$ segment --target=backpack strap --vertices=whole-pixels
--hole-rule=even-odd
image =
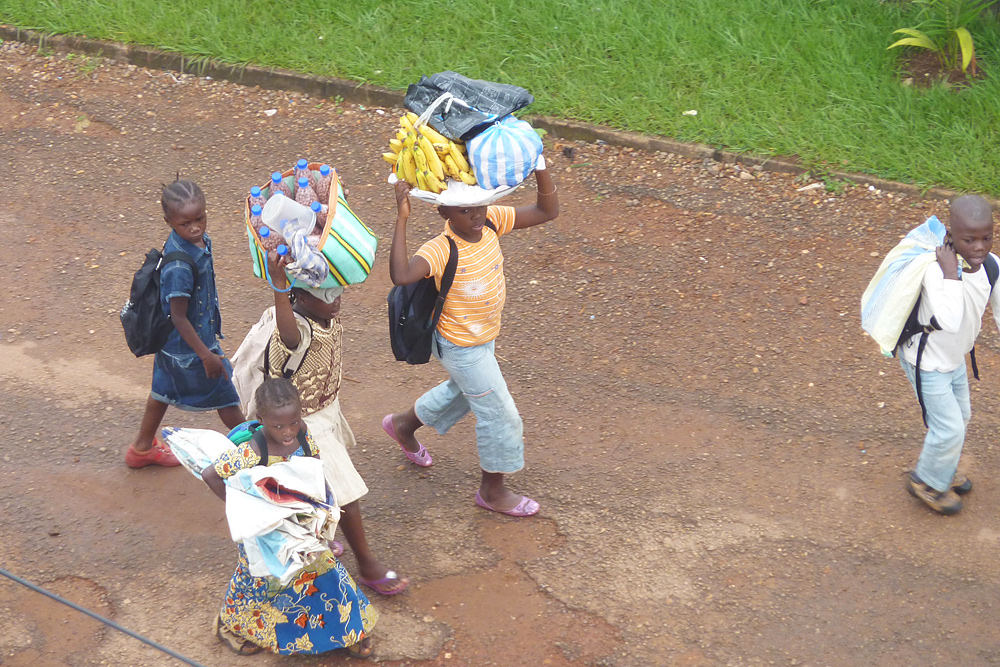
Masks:
[[[257,465],[267,466],[269,461],[269,451],[265,434],[262,425],[259,425],[252,438],[252,442],[256,444],[260,453],[260,460]],[[308,443],[307,432],[306,428],[301,428],[297,436],[297,440],[305,455],[311,457],[315,457],[316,455]]]
[[[191,269],[195,282],[197,282],[199,275],[198,269],[194,261],[186,252],[180,251],[173,251],[163,255],[158,265],[158,269],[161,269],[169,263],[176,261],[181,261],[187,264]]]
[[[269,461],[269,451],[266,437],[262,425],[254,432],[251,441],[256,444],[260,455],[260,460],[257,465],[267,466]]]
[[[990,287],[990,294],[997,283],[998,277],[1000,274],[1000,268],[995,257],[992,253],[988,253],[988,254],[982,265],[986,272]]]
[[[987,257],[982,265],[986,272],[990,288],[990,297],[1000,274],[1000,267],[992,253],[988,253]],[[977,380],[979,380],[979,374],[975,351],[975,345],[970,351],[970,359],[974,377]]]
[[[300,368],[311,347],[311,344],[303,350],[290,355],[282,368],[282,377],[289,380]],[[269,372],[270,366],[269,362],[270,348],[273,338],[269,338],[267,345],[265,346],[263,364],[263,371],[265,378],[269,376]],[[312,323],[308,318],[304,318],[309,328],[310,340],[313,332]]]
[[[431,320],[436,325],[439,320],[448,293],[452,285],[457,270],[458,258],[458,250],[457,245],[454,240],[450,236],[446,236],[449,244],[449,257],[444,270],[441,281]],[[438,355],[442,353],[438,344]]]

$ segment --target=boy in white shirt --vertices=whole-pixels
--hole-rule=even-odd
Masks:
[[[996,262],[998,258],[990,253],[993,239],[993,219],[990,204],[983,198],[973,194],[955,198],[950,207],[949,231],[943,245],[936,249],[937,262],[930,264],[924,274],[918,315],[921,323],[934,321],[939,329],[929,333],[920,361],[919,393],[928,429],[915,470],[906,479],[907,490],[936,512],[947,515],[958,513],[962,507],[960,496],[972,490],[972,481],[956,472],[965,438],[965,428],[971,416],[971,407],[965,355],[971,351],[980,332],[987,302],[992,304],[995,321],[1000,329],[1000,294],[993,292],[983,264],[988,261]],[[917,391],[917,356],[919,336],[913,336],[900,347],[900,362],[911,384]],[[963,269],[959,271],[959,256],[964,260]]]

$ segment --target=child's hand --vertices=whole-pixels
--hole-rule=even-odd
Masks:
[[[398,180],[394,187],[397,206],[398,216],[406,218],[410,215],[410,204],[408,194],[411,188],[410,184],[403,180]]]
[[[940,246],[936,248],[936,255],[937,261],[942,269],[945,279],[958,279],[958,258],[951,238],[950,233],[945,238],[944,243]]]
[[[286,279],[285,268],[292,260],[290,254],[283,255],[278,255],[277,251],[272,250],[266,255],[267,269],[268,273],[275,287],[279,289],[283,289],[287,281]]]
[[[210,351],[202,360],[207,377],[212,379],[219,378],[227,374],[225,366],[220,355]]]

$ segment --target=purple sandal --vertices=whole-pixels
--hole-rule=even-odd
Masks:
[[[418,442],[419,446],[419,450],[415,453],[406,449],[397,437],[392,419],[394,414],[390,413],[384,417],[381,424],[383,429],[400,447],[403,451],[407,459],[414,464],[421,467],[428,467],[433,464],[433,460],[423,445]]]
[[[477,489],[475,496],[476,505],[488,510],[516,517],[525,517],[535,515],[540,509],[540,505],[536,501],[525,496],[522,496],[520,502],[513,508],[509,510],[500,510],[490,506],[483,499]]]
[[[385,576],[379,579],[373,580],[367,580],[359,576],[359,581],[384,596],[390,596],[402,593],[408,588],[409,582],[400,579],[394,570],[388,570]]]

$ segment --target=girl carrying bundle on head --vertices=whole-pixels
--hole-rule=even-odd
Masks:
[[[408,589],[409,579],[399,575],[376,558],[369,545],[361,516],[360,499],[368,493],[368,487],[353,465],[349,451],[355,444],[355,436],[341,409],[339,400],[342,375],[343,329],[340,320],[343,287],[318,288],[294,287],[288,289],[285,268],[291,260],[272,251],[266,257],[267,269],[274,286],[274,307],[265,311],[258,324],[269,337],[263,361],[246,351],[252,332],[234,355],[236,385],[243,398],[253,395],[263,366],[263,377],[287,377],[300,392],[303,420],[316,442],[326,478],[344,512],[339,525],[357,561],[359,581],[382,595],[397,595]],[[299,361],[293,371],[288,366],[293,357]],[[248,412],[253,412],[252,403],[248,402]]]

